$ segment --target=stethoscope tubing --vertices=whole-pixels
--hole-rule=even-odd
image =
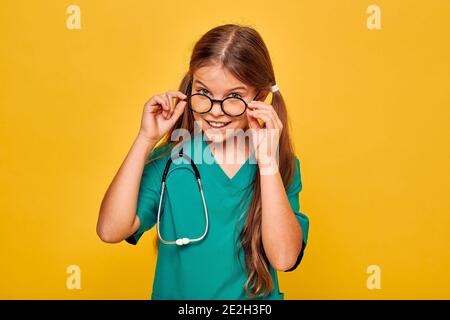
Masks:
[[[203,209],[205,216],[205,229],[202,235],[196,238],[189,238],[185,237],[179,238],[175,240],[168,240],[164,239],[161,233],[160,226],[160,218],[162,203],[164,197],[164,193],[166,188],[166,179],[169,172],[170,167],[172,163],[172,158],[170,157],[167,162],[163,173],[161,187],[160,197],[159,201],[156,226],[159,240],[164,244],[171,245],[180,245],[178,246],[186,245],[192,243],[198,242],[204,239],[208,231],[209,224],[208,213],[204,194],[199,171],[193,160],[183,153],[183,147],[179,151],[178,156],[184,158],[189,161],[193,169],[194,173],[202,200],[203,205]]]

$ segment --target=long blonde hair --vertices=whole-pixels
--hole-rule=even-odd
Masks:
[[[191,56],[189,68],[179,86],[179,90],[187,95],[191,93],[194,70],[209,64],[219,64],[226,68],[231,74],[242,82],[259,90],[267,90],[276,83],[272,63],[266,46],[262,38],[256,30],[252,27],[233,24],[225,24],[211,29],[200,38],[195,45]],[[269,295],[272,291],[274,286],[269,269],[269,262],[265,254],[262,242],[261,217],[261,195],[259,174],[256,174],[251,186],[253,193],[244,225],[239,236],[241,247],[244,251],[246,272],[248,276],[244,288],[247,296],[251,298]],[[278,115],[283,125],[279,145],[279,170],[286,190],[291,185],[295,167],[294,156],[288,130],[288,122],[286,106],[282,94],[278,91],[273,94],[271,104]],[[183,113],[169,132],[164,136],[161,145],[174,143],[169,140],[174,130],[182,128],[194,134],[194,118],[190,109],[186,107]],[[160,158],[170,153],[170,150],[151,160]]]

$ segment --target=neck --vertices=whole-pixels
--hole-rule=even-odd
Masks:
[[[210,148],[214,155],[216,159],[221,159],[221,163],[225,162],[231,164],[244,163],[250,155],[250,150],[249,143],[248,139],[241,139],[233,134],[225,140],[219,142],[215,142],[206,140]]]

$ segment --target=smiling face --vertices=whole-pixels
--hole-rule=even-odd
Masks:
[[[192,90],[192,94],[199,93],[205,94],[214,99],[224,99],[231,96],[239,97],[248,103],[255,97],[256,93],[255,89],[248,86],[237,79],[226,69],[222,66],[216,65],[209,65],[198,69],[194,72]],[[241,129],[245,131],[248,127],[248,122],[246,112],[238,116],[230,116],[224,113],[221,108],[220,103],[215,102],[212,108],[209,112],[200,114],[193,111],[194,119],[201,127],[208,139],[216,143],[225,141],[234,135],[235,129]]]

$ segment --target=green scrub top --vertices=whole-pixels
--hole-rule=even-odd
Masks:
[[[247,279],[244,256],[238,237],[246,218],[246,212],[253,194],[252,182],[257,172],[257,165],[253,153],[233,177],[229,178],[216,161],[205,139],[203,132],[183,142],[183,150],[197,165],[200,175],[209,217],[209,228],[206,237],[201,241],[182,246],[164,244],[158,241],[158,255],[151,299],[177,300],[192,299],[203,299],[207,300],[220,299],[230,300],[249,299],[244,292],[244,285]],[[205,219],[203,204],[193,170],[188,161],[183,158],[176,160],[171,165],[166,181],[166,188],[160,216],[160,232],[165,240],[172,241],[183,237],[196,238],[202,235],[205,229]],[[140,228],[125,241],[131,244],[136,244],[144,232],[150,229],[156,224],[162,177],[166,162],[170,158],[170,154],[146,164],[143,171],[138,198],[137,211],[140,221]],[[299,193],[302,188],[299,159],[295,158],[296,166],[293,182],[287,191],[288,199],[303,231],[303,246],[296,263],[289,271],[296,269],[302,259],[308,236],[309,220],[307,216],[299,211]],[[274,289],[269,296],[252,298],[256,300],[273,299],[284,300],[284,293],[280,292],[276,270],[269,265],[274,285]],[[168,145],[155,147],[147,159],[152,159],[168,150]]]

